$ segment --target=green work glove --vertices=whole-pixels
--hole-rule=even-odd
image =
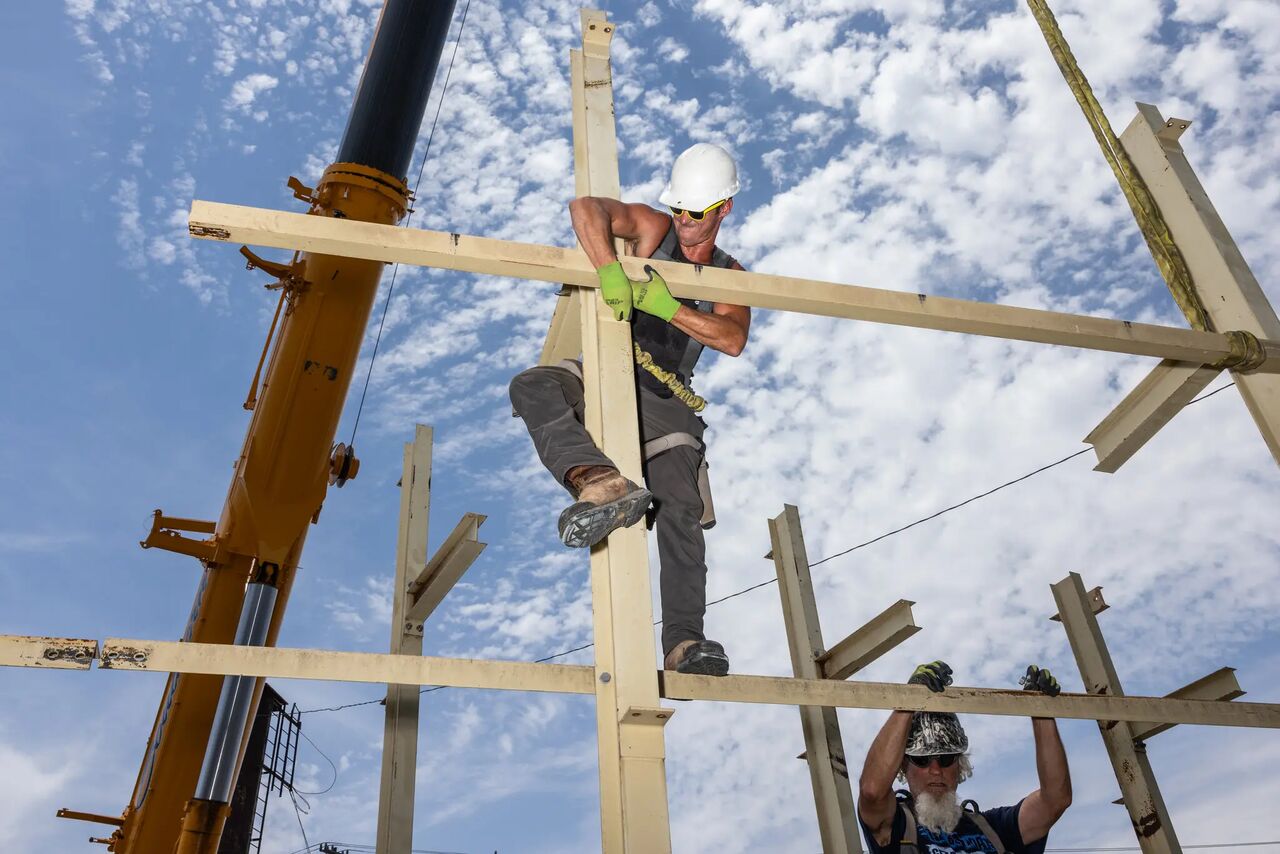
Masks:
[[[626,321],[630,319],[633,303],[632,284],[618,260],[610,264],[598,268],[597,272],[600,281],[602,298],[612,311],[615,321]]]
[[[934,692],[942,692],[946,686],[952,684],[952,669],[944,662],[939,660],[926,664],[919,665],[908,680],[908,684],[915,684],[924,685]]]
[[[652,266],[645,265],[644,269],[650,278],[645,281],[631,281],[633,303],[637,309],[670,323],[681,304],[671,294],[664,280]]]
[[[1029,665],[1024,676],[1019,680],[1025,691],[1038,691],[1049,696],[1057,696],[1061,690],[1059,683],[1048,670],[1034,665]]]

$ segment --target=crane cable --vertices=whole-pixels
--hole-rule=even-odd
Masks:
[[[1026,0],[1058,66],[1081,108],[1090,127],[1127,200],[1152,255],[1175,300],[1193,329],[1211,332],[1216,330],[1196,289],[1188,265],[1148,187],[1117,137],[1091,87],[1072,52],[1046,0]],[[1265,358],[1265,352],[1254,333],[1236,330],[1223,333],[1229,338],[1231,352],[1212,365],[1216,368],[1246,371],[1259,367]]]
[[[436,111],[426,144],[411,198],[416,199],[439,119],[463,33],[471,0],[467,0],[460,23],[449,65],[447,69]],[[397,262],[394,266],[366,376],[354,421],[351,437],[348,443],[348,448],[354,448],[354,441],[370,383],[371,377],[397,276],[400,264]],[[411,207],[403,227],[408,227],[416,211]]]

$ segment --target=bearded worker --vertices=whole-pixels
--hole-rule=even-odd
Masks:
[[[857,811],[871,854],[948,854],[952,852],[983,852],[987,854],[1041,854],[1045,849],[1049,830],[1071,804],[1072,791],[1066,754],[1053,718],[1032,718],[1039,788],[1015,805],[979,810],[973,801],[958,801],[957,786],[972,775],[967,737],[955,713],[894,711],[873,742],[862,771]],[[917,667],[908,683],[924,685],[939,693],[952,681],[951,668],[942,661]],[[1061,688],[1048,670],[1030,665],[1021,681],[1024,688],[1056,696]],[[892,787],[895,778],[906,783],[909,791],[895,794]]]
[[[560,515],[558,526],[561,542],[570,547],[593,547],[615,529],[638,523],[653,504],[660,565],[664,667],[686,673],[725,675],[730,666],[722,645],[703,636],[706,578],[704,529],[714,524],[706,481],[704,423],[694,410],[705,404],[688,387],[704,346],[737,357],[746,345],[751,311],[744,306],[674,298],[661,277],[649,267],[647,281],[630,281],[615,253],[615,238],[631,242],[635,256],[740,270],[743,266],[716,246],[716,238],[740,187],[733,158],[720,146],[699,143],[680,154],[673,166],[670,181],[659,198],[670,214],[640,204],[595,197],[576,198],[569,207],[576,236],[599,275],[601,295],[616,320],[630,322],[637,357],[636,384],[646,486],[633,483],[596,446],[583,426],[584,392],[580,363],[572,360],[526,370],[513,379],[509,389],[514,412],[523,419],[542,462],[575,499]]]

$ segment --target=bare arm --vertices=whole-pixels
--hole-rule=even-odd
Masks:
[[[1019,829],[1024,842],[1031,842],[1043,839],[1072,802],[1072,789],[1066,754],[1054,718],[1032,718],[1039,788],[1024,799],[1019,812]]]
[[[896,808],[896,799],[892,788],[894,780],[901,766],[912,721],[913,712],[893,711],[872,743],[865,761],[859,785],[858,813],[879,845],[887,845],[890,840]]]
[[[611,198],[585,196],[574,199],[569,206],[573,228],[579,241],[591,262],[597,269],[618,260],[613,242],[615,238],[636,241],[636,254],[646,258],[661,242],[670,226],[670,217],[643,204],[621,202]]]
[[[731,356],[738,356],[745,347],[750,323],[750,311],[748,307],[717,303],[711,313],[700,312],[682,305],[671,320],[672,324],[704,345]]]

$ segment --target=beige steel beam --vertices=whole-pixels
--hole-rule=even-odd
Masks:
[[[899,600],[817,658],[821,677],[831,679],[846,679],[918,632],[920,628],[914,622],[911,606],[915,603],[909,600]]]
[[[390,631],[390,653],[399,655],[420,657],[423,651],[422,624],[409,613],[412,597],[408,590],[411,568],[425,563],[429,519],[433,432],[430,426],[416,425],[414,440],[404,445],[400,509]],[[420,703],[419,686],[389,684],[387,688],[376,842],[376,854],[408,854],[412,846]]]
[[[412,630],[421,633],[426,620],[487,545],[478,541],[478,529],[487,517],[477,513],[465,513],[460,521],[421,571],[416,579],[407,585],[408,611],[406,617],[406,631],[411,624]]]
[[[89,670],[94,659],[98,657],[98,644],[96,640],[72,638],[29,636],[0,636],[0,666],[15,666],[60,669]]]
[[[949,686],[944,693],[934,694],[922,686],[854,681],[809,680],[781,677],[731,675],[719,678],[663,671],[663,696],[670,699],[796,705],[817,705],[844,708],[953,712],[971,714],[1115,721],[1159,720],[1166,723],[1280,729],[1280,704],[1242,703],[1151,697],[1099,696],[1065,693],[1053,698],[1018,690]]]
[[[834,708],[800,705],[799,710],[821,839],[823,854],[861,854],[862,849],[856,825],[851,819],[854,814],[854,802],[837,714]],[[818,657],[825,651],[798,509],[786,504],[782,513],[769,521],[772,550],[795,677],[812,680],[822,679]]]
[[[1190,121],[1164,118],[1155,106],[1139,103],[1137,116],[1121,136],[1122,145],[1154,198],[1190,271],[1200,301],[1216,330],[1245,330],[1263,338],[1280,338],[1280,320],[1198,179],[1178,141]],[[1198,366],[1161,364],[1085,440],[1097,448],[1100,471],[1114,471],[1212,380],[1213,375]],[[1280,376],[1232,372],[1237,386],[1275,459],[1280,463]]]
[[[1083,441],[1094,446],[1098,461],[1094,471],[1114,473],[1166,424],[1214,380],[1221,373],[1221,369],[1192,363],[1162,360]]]
[[[609,854],[671,851],[666,785],[664,726],[674,712],[659,707],[647,540],[643,525],[617,530],[590,552],[596,660],[596,695],[601,814],[602,850]],[[631,481],[643,482],[630,325],[616,320],[595,292],[585,292],[580,302],[586,429],[599,447]],[[620,198],[620,190],[610,57],[614,26],[600,10],[582,10],[583,50],[570,52],[576,189],[578,194]],[[585,255],[576,251],[573,256],[585,264]],[[586,282],[597,284],[592,270]]]
[[[1234,668],[1224,667],[1167,695],[1168,698],[1225,701],[1233,700],[1245,694],[1236,677]],[[1172,728],[1175,724],[1148,722],[1133,722],[1131,726],[1135,740],[1144,741]]]
[[[648,259],[624,258],[622,264],[632,278],[646,278],[642,268],[647,262],[659,270],[676,296],[826,316],[1210,364],[1232,354],[1228,336],[1209,332],[811,280]],[[189,218],[190,232],[196,237],[336,255],[570,284],[581,287],[598,288],[598,279],[587,258],[579,250],[380,225],[195,200]],[[1261,341],[1268,359],[1257,372],[1280,372],[1280,338]]]
[[[540,664],[512,661],[478,660],[409,655],[344,652],[327,650],[226,645],[109,638],[103,642],[99,669],[122,671],[153,671],[224,675],[230,674],[325,681],[582,694],[595,693],[593,668],[587,666]],[[0,635],[0,648],[6,639]]]
[[[1234,668],[1225,667],[1218,670],[1167,695],[1171,699],[1186,699],[1226,701],[1245,695],[1234,675]],[[1148,722],[1132,722],[1135,741],[1141,741],[1172,728],[1173,724]],[[1101,586],[1097,586],[1086,592],[1085,596],[1091,613],[1095,616],[1109,609],[1109,604],[1104,599]],[[1062,622],[1061,616],[1057,612],[1049,618],[1053,621]]]
[[[733,675],[718,678],[661,671],[654,674],[662,686],[662,698],[790,705],[818,705],[844,708],[921,710],[1008,716],[1034,716],[1078,719],[1280,729],[1280,704],[1224,702],[1192,698],[1111,696],[1065,693],[1053,698],[1019,690],[952,687],[936,695],[920,685]],[[107,639],[101,646],[99,669],[136,672],[174,672],[351,682],[581,694],[595,694],[595,669],[591,667],[286,648],[256,647],[147,640]],[[34,656],[17,654],[13,650],[35,641],[52,646],[65,639],[0,636],[0,665],[44,667]]]
[[[555,365],[565,359],[576,359],[582,351],[582,337],[581,312],[583,289],[565,284],[563,291],[558,295],[545,342],[539,361],[540,366]]]
[[[1101,586],[1097,586],[1086,593],[1086,597],[1089,607],[1091,613],[1095,615],[1099,614],[1111,607],[1104,599]],[[1049,619],[1056,622],[1062,622],[1061,614],[1055,613]]]
[[[1122,793],[1122,798],[1142,851],[1146,854],[1179,854],[1182,850],[1142,742],[1135,741],[1134,720],[1117,718],[1113,721],[1098,720],[1099,730]],[[1124,699],[1122,687],[1079,574],[1070,573],[1066,578],[1052,586],[1060,617],[1078,665],[1086,691],[1090,694],[1116,701]],[[1203,703],[1207,701],[1164,699],[1163,703]],[[1238,708],[1243,704],[1217,703],[1218,710]],[[1167,714],[1160,717],[1163,722],[1174,723]]]

